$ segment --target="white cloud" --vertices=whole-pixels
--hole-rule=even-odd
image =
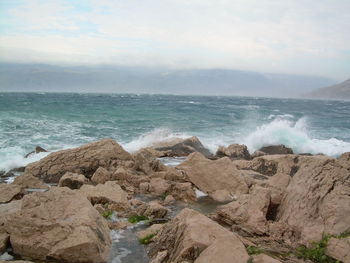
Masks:
[[[348,12],[350,5],[349,1],[336,1],[324,0],[316,2],[311,0],[289,1],[259,0],[220,0],[216,1],[202,0],[145,0],[141,2],[133,0],[123,1],[89,0],[91,10],[80,10],[71,1],[27,1],[25,6],[12,11],[12,16],[24,23],[25,34],[14,31],[11,35],[0,35],[0,48],[7,51],[2,53],[1,57],[7,60],[16,59],[21,52],[21,59],[77,63],[97,63],[158,64],[179,67],[227,67],[231,68],[311,74],[323,74],[336,77],[342,77],[349,73],[346,68],[338,71],[344,61],[344,51],[349,50],[350,44],[350,16]],[[88,32],[82,32],[80,26],[85,23],[94,24],[95,30]],[[48,33],[44,30],[62,30],[62,34]],[[326,63],[332,62],[334,65],[319,65],[323,58]],[[295,67],[297,59],[300,59],[299,66]]]

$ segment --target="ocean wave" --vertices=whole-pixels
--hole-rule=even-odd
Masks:
[[[296,121],[286,119],[277,118],[266,124],[260,126],[254,131],[244,138],[240,143],[246,144],[250,152],[252,152],[264,146],[280,144],[283,144],[293,149],[297,153],[309,153],[314,154],[321,153],[335,157],[341,155],[342,153],[350,151],[350,143],[335,138],[323,139],[312,138],[309,133],[307,122],[307,118],[302,118]]]

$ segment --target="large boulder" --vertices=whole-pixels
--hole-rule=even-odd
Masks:
[[[162,227],[150,245],[149,253],[152,258],[156,259],[162,255],[161,263],[180,262],[189,262],[204,263],[214,262],[231,263],[234,257],[236,263],[246,263],[249,257],[242,242],[235,234],[227,230],[207,217],[193,210],[185,208],[171,221]]]
[[[35,193],[25,196],[20,210],[10,215],[5,223],[5,227],[10,236],[10,242],[14,253],[21,256],[39,260],[53,260],[69,262],[106,262],[111,244],[108,226],[106,221],[93,207],[88,200],[77,192],[64,187],[53,187],[49,191],[42,193]]]
[[[165,170],[165,165],[163,164],[159,161],[151,150],[146,148],[147,149],[142,149],[139,151],[133,154],[134,161],[134,165],[133,167],[135,170],[143,172],[145,174],[149,175],[153,173],[158,171]]]
[[[210,160],[206,158],[200,153],[193,153],[181,164],[177,168],[182,170],[187,174],[188,180],[192,182],[197,188],[206,193],[209,194],[213,193],[218,190],[227,190],[231,194],[243,194],[248,192],[248,187],[241,173],[232,162],[229,158],[223,158],[216,160]]]
[[[28,174],[25,175],[17,176],[14,180],[13,184],[19,185],[22,189],[29,189],[27,188],[34,189],[49,189],[49,186],[44,183],[38,178]]]
[[[299,156],[298,163],[299,168],[292,178],[287,188],[286,188],[284,197],[279,208],[277,217],[280,222],[284,222],[295,229],[299,230],[300,238],[300,243],[306,244],[312,241],[317,241],[321,239],[323,234],[337,235],[350,229],[350,171],[343,167],[341,162],[335,159],[325,156]]]
[[[232,144],[227,147],[221,146],[219,147],[216,153],[216,157],[221,158],[226,156],[233,160],[243,159],[248,160],[252,159],[251,155],[250,154],[246,145],[234,144]]]
[[[203,146],[203,145],[197,137],[194,136],[186,139],[182,139],[178,138],[163,142],[153,145],[152,148],[157,151],[162,153],[162,155],[157,154],[159,157],[163,157],[167,156],[172,157],[187,156],[192,153],[194,152],[198,152],[202,154],[207,157],[212,157],[212,155],[210,151]]]
[[[106,182],[111,180],[111,174],[108,170],[103,167],[99,167],[94,173],[92,177],[91,178],[91,182],[95,184],[104,184]]]
[[[266,146],[259,149],[258,151],[260,151],[270,155],[279,154],[293,154],[293,150],[292,149],[287,147],[284,145],[272,145],[270,146]]]
[[[21,186],[14,184],[0,184],[0,204],[9,202],[14,199],[21,195],[22,191],[22,190]]]
[[[243,232],[245,234],[256,235],[261,235],[265,234],[268,230],[267,219],[267,215],[270,204],[270,190],[260,187],[254,187],[250,194],[239,195],[238,200],[225,205],[218,207],[216,211],[216,219],[220,222],[224,223],[231,226],[237,231]]]
[[[94,174],[99,166],[107,168],[113,165],[119,165],[117,164],[132,159],[131,155],[124,150],[118,143],[111,139],[104,139],[99,141],[87,144],[77,148],[59,151],[50,154],[46,157],[36,162],[26,165],[25,174],[33,175],[33,176],[38,177],[48,183],[58,183],[60,178],[67,172],[70,172],[82,174],[89,178]]]

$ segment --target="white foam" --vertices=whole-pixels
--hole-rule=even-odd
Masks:
[[[132,253],[133,252],[125,248],[118,248],[118,255],[112,259],[111,263],[122,263],[122,258],[124,258],[128,256],[128,255]]]
[[[135,139],[128,143],[124,144],[123,143],[124,150],[125,149],[130,152],[135,152],[140,149],[143,148],[151,146],[157,143],[170,140],[176,138],[185,138],[189,137],[188,135],[180,133],[173,133],[170,129],[166,128],[157,128],[149,132],[144,134]]]
[[[264,146],[280,144],[283,144],[293,149],[297,153],[310,153],[312,154],[323,153],[330,156],[338,156],[345,152],[350,151],[350,143],[339,140],[335,138],[330,138],[325,140],[313,138],[309,135],[306,118],[301,118],[295,122],[285,118],[277,118],[272,121],[259,127],[246,137],[242,139],[240,143],[246,144],[250,152],[252,152]]]
[[[195,193],[197,198],[208,196],[207,194],[203,192],[196,188],[195,189]]]
[[[0,260],[7,261],[13,260],[15,258],[6,252],[1,255],[0,256]]]
[[[30,155],[28,158],[25,158],[26,152],[23,148],[16,146],[14,147],[8,147],[0,149],[0,156],[1,160],[0,165],[0,171],[8,171],[14,168],[25,166],[30,163],[33,162],[37,161],[46,156],[50,153],[46,152],[35,154]]]
[[[125,237],[122,235],[124,231],[125,230],[111,230],[110,235],[113,243],[114,242],[119,242],[120,240],[121,239]]]

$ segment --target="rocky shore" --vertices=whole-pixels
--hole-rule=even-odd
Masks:
[[[7,260],[14,262],[144,262],[137,259],[127,261],[127,256],[116,255],[113,233],[117,231],[131,229],[143,222],[143,227],[134,236],[138,246],[143,246],[147,252],[150,263],[217,263],[338,262],[350,263],[350,153],[345,153],[337,159],[323,155],[294,154],[293,150],[281,145],[265,147],[251,154],[245,145],[235,144],[219,148],[215,154],[210,153],[195,136],[187,139],[176,139],[142,149],[132,154],[128,153],[114,140],[106,139],[84,145],[80,147],[51,153],[46,157],[25,167],[11,184],[0,183],[0,262]],[[175,166],[164,165],[161,158],[172,158],[183,157],[184,161]],[[197,209],[203,197],[212,202],[211,209]]]

